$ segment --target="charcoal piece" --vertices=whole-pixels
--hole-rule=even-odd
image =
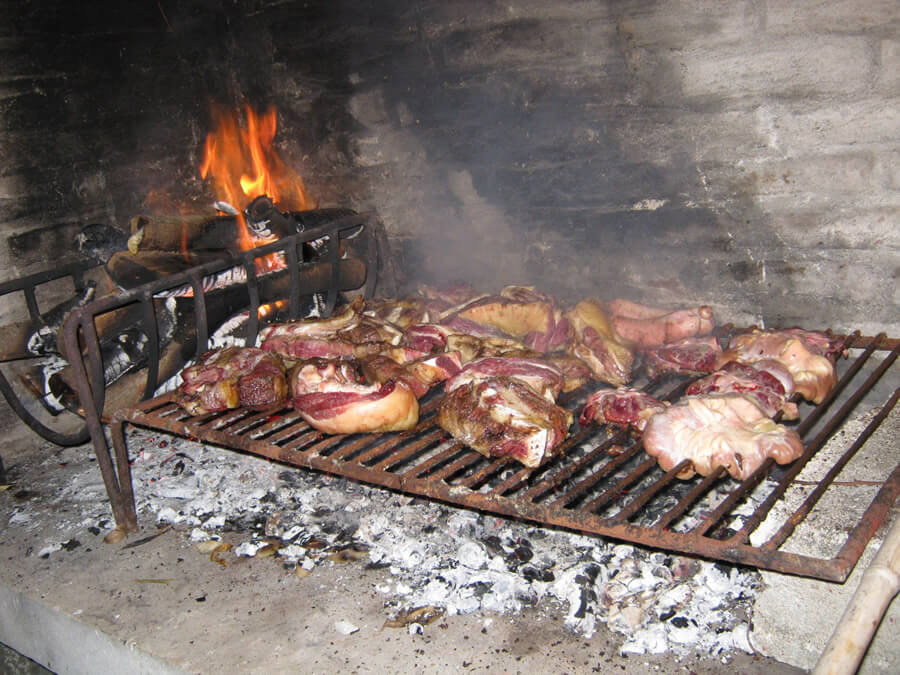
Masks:
[[[670,622],[677,627],[682,628],[687,627],[689,623],[688,619],[683,616],[676,616],[671,618]]]

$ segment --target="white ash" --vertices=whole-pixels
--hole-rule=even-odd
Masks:
[[[138,516],[185,526],[194,542],[206,537],[238,539],[231,554],[251,556],[272,540],[279,542],[278,558],[284,565],[313,570],[317,565],[334,564],[333,552],[353,548],[367,553],[367,566],[387,569],[393,581],[381,585],[388,614],[423,606],[440,607],[447,616],[483,611],[514,614],[542,602],[561,604],[568,629],[589,638],[602,622],[625,637],[622,650],[630,653],[669,652],[680,656],[698,650],[718,654],[749,647],[745,637],[752,601],[760,583],[758,573],[648,550],[599,538],[543,528],[374,488],[345,479],[278,465],[264,460],[147,431],[129,431]]]
[[[559,611],[567,628],[588,639],[602,623],[623,635],[623,653],[669,653],[678,656],[700,651],[725,657],[735,649],[749,649],[746,630],[761,576],[754,571],[649,550],[605,539],[546,528],[407,496],[333,476],[278,465],[261,458],[199,444],[158,432],[129,429],[128,436],[139,521],[172,523],[192,545],[211,539],[226,541],[234,547],[219,557],[257,554],[266,544],[278,543],[272,565],[314,574],[317,566],[343,564],[384,569],[387,576],[377,589],[383,593],[386,615],[393,616],[428,605],[441,609],[445,616],[483,612],[515,613],[539,604],[547,611]],[[33,469],[45,480],[55,475],[52,501],[57,534],[33,547],[46,556],[65,555],[66,544],[88,529],[112,529],[106,493],[89,446],[65,451],[73,458],[62,470],[50,456]],[[48,504],[25,501],[10,514],[6,526],[31,529]],[[424,632],[434,627],[419,623]],[[341,552],[354,553],[341,560]]]

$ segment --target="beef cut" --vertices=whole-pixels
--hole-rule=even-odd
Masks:
[[[468,382],[454,389],[446,395],[439,409],[438,424],[455,438],[487,457],[510,457],[530,468],[536,467],[553,454],[565,438],[572,421],[571,415],[564,409],[547,400],[522,381],[506,376],[496,376],[484,380]]]
[[[580,424],[584,425],[594,422],[601,424],[607,423],[630,428],[640,431],[644,430],[650,418],[657,413],[664,412],[667,404],[640,390],[628,387],[620,387],[616,389],[602,389],[590,395],[586,402],[579,419]]]
[[[418,420],[419,406],[413,391],[403,382],[390,380],[382,384],[369,385],[362,383],[353,365],[345,361],[317,359],[297,364],[291,371],[291,404],[311,426],[326,433],[341,434],[394,431],[410,429]]]
[[[631,378],[631,371],[634,360],[634,353],[616,334],[600,301],[592,299],[580,301],[566,315],[572,330],[572,336],[568,346],[569,354],[583,361],[590,369],[596,379],[617,386],[627,385]]]
[[[722,349],[717,340],[714,336],[685,338],[672,343],[640,349],[644,369],[648,376],[652,378],[662,375],[670,374],[685,375],[700,375],[714,371],[720,363]]]
[[[450,392],[459,387],[469,383],[482,381],[496,376],[505,376],[522,381],[537,393],[554,402],[564,386],[564,378],[562,372],[555,366],[539,358],[505,357],[487,357],[470,362],[445,383],[445,391]]]
[[[181,372],[183,382],[178,388],[175,398],[176,403],[192,415],[196,415],[242,407],[263,410],[284,405],[288,392],[284,363],[278,356],[256,348],[232,347],[207,351],[196,363]]]

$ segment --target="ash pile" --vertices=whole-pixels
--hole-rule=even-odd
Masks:
[[[753,603],[761,582],[756,571],[644,549],[605,539],[539,527],[369,487],[350,480],[282,466],[258,458],[134,428],[128,442],[135,458],[132,467],[139,520],[171,526],[221,565],[234,556],[271,557],[272,573],[314,577],[319,566],[345,564],[385,570],[385,579],[376,589],[384,595],[385,624],[418,633],[436,630],[431,622],[442,617],[478,612],[512,615],[534,606],[564,618],[564,627],[588,640],[602,623],[623,636],[622,654],[670,653],[678,657],[700,652],[726,659],[735,649],[753,653],[748,637]],[[59,527],[60,539],[45,542],[38,555],[65,555],[67,533],[98,523],[110,527],[105,491],[86,455],[83,469],[58,492],[57,503],[67,505],[69,516]],[[26,501],[12,513],[8,526],[28,527],[35,507]]]

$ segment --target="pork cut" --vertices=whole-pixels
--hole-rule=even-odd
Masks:
[[[621,387],[614,389],[602,389],[590,395],[586,402],[579,419],[580,425],[586,425],[592,422],[603,424],[611,424],[643,431],[652,416],[666,410],[667,404],[640,390],[629,387]]]
[[[793,390],[793,379],[787,369],[779,363],[770,360],[756,362],[753,366],[733,361],[724,364],[722,368],[690,385],[686,390],[686,395],[698,395],[714,393],[740,393],[751,397],[770,418],[781,412],[783,419],[791,420],[798,418],[799,412],[796,404],[788,399]],[[787,390],[784,383],[788,383]]]
[[[678,478],[690,478],[695,472],[705,476],[721,466],[733,477],[739,480],[747,479],[769,456],[781,465],[792,462],[803,453],[803,443],[796,431],[773,421],[755,401],[744,394],[729,393],[687,397],[650,418],[643,433],[643,444],[646,452],[657,459],[661,468],[667,472],[685,460],[691,460],[691,466],[679,473]]]
[[[617,299],[608,303],[607,307],[613,327],[619,336],[641,347],[650,347],[666,343],[679,341],[685,338],[705,336],[713,331],[715,323],[711,308],[706,305],[676,310],[663,309],[640,304],[621,299]]]
[[[569,412],[549,401],[520,380],[502,375],[479,381],[472,381],[458,387],[445,396],[439,409],[438,424],[457,440],[464,443],[486,457],[510,457],[530,468],[536,467],[553,454],[565,438],[572,420]]]
[[[799,329],[777,330],[755,330],[736,336],[730,341],[729,348],[719,358],[720,365],[732,361],[753,365],[758,362],[773,360],[782,364],[789,372],[793,379],[795,391],[808,400],[817,404],[821,402],[837,382],[836,370],[832,358],[844,348],[840,345],[835,345],[831,339],[823,333]]]
[[[260,410],[280,407],[285,403],[288,391],[284,364],[278,356],[257,348],[245,348],[233,346],[207,351],[196,363],[182,370],[181,374],[183,382],[178,388],[175,397],[176,403],[192,415],[196,415],[242,407]]]

